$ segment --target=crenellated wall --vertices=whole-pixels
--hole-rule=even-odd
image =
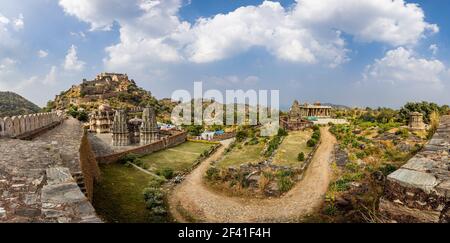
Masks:
[[[51,112],[47,113],[41,113],[19,116],[8,117],[0,118],[0,138],[3,137],[25,139],[32,137],[42,132],[59,124],[64,120],[64,116],[55,112]]]

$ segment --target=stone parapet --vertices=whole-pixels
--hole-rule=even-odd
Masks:
[[[52,112],[48,113],[40,113],[20,116],[6,117],[0,118],[0,138],[4,137],[13,138],[18,138],[22,139],[31,137],[35,134],[41,133],[43,131],[50,129],[59,124],[64,120],[64,116],[60,113],[56,112]]]
[[[439,127],[433,137],[421,152],[420,152],[399,169],[388,176],[384,195],[381,199],[380,204],[380,211],[390,218],[398,222],[449,222],[450,190],[450,159],[449,155],[450,151],[450,116],[443,116]]]

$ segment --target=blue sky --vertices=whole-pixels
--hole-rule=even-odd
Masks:
[[[285,0],[281,1],[233,0],[210,1],[200,0],[128,0],[27,0],[19,1],[5,0],[0,2],[0,90],[14,91],[42,106],[57,94],[80,82],[83,78],[92,79],[96,74],[104,71],[126,73],[159,98],[169,97],[175,89],[193,89],[193,81],[203,81],[205,88],[224,89],[279,89],[282,107],[288,107],[295,98],[304,102],[320,101],[353,106],[383,106],[398,107],[408,101],[427,100],[449,105],[450,70],[449,23],[450,2],[446,1],[355,0]]]

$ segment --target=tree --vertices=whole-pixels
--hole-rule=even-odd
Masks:
[[[246,137],[247,139],[248,134],[245,130],[241,130],[237,132],[236,135],[236,140],[239,141],[243,141]]]
[[[304,152],[302,152],[298,154],[298,159],[297,157],[298,161],[302,162],[305,161],[305,156]]]
[[[430,115],[435,111],[439,113],[439,114],[443,114],[447,111],[448,107],[449,106],[443,106],[441,107],[437,104],[424,101],[420,102],[409,102],[402,107],[399,112],[399,115],[402,120],[406,122],[409,121],[410,115],[410,113],[414,112],[418,112],[423,114],[424,122],[428,124],[430,123]]]

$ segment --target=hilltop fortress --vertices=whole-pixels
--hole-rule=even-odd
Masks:
[[[100,104],[108,103],[115,108],[120,108],[124,109],[137,107],[143,103],[150,101],[152,98],[151,93],[138,87],[133,79],[129,79],[127,74],[113,73],[101,73],[92,80],[88,80],[84,79],[80,85],[74,85],[68,90],[56,96],[51,108],[58,109],[66,109],[72,106],[82,107],[90,111],[96,109]]]

